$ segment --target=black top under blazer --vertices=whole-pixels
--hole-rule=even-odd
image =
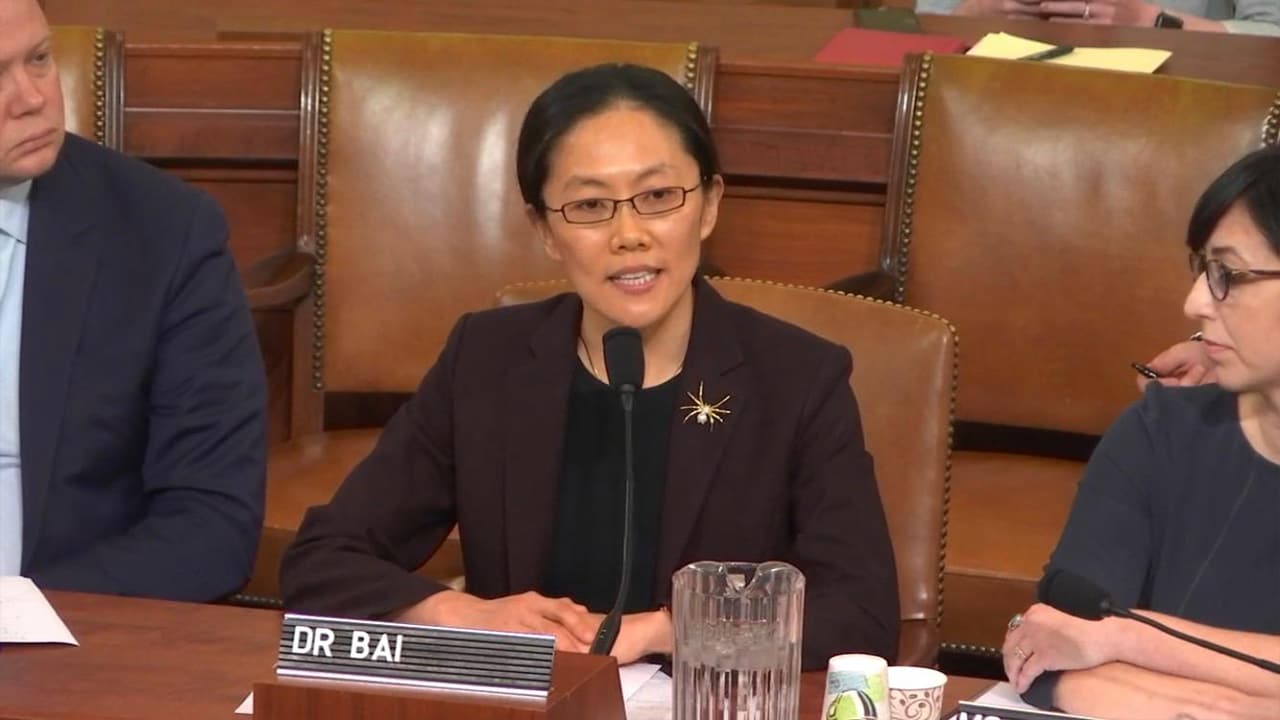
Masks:
[[[557,488],[582,307],[578,296],[567,293],[541,302],[468,314],[456,324],[440,357],[415,394],[388,424],[371,454],[346,479],[329,504],[311,508],[284,559],[281,579],[287,605],[291,610],[377,618],[399,611],[442,589],[441,584],[413,573],[440,545],[456,521],[460,531],[468,592],[487,599],[538,589],[544,580],[552,542]],[[713,427],[690,420],[678,408],[672,415],[657,557],[656,597],[669,602],[672,572],[694,560],[789,561],[807,578],[803,667],[817,670],[837,653],[866,652],[893,659],[897,651],[899,606],[892,547],[849,379],[853,362],[848,351],[801,329],[720,297],[707,282],[697,279],[690,340],[681,377],[680,404],[702,387],[703,397],[733,411]]]

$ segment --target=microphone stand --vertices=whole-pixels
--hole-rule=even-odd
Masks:
[[[1044,579],[1038,591],[1038,598],[1055,609],[1081,619],[1096,621],[1108,616],[1120,617],[1141,623],[1180,640],[1276,674],[1280,674],[1280,663],[1257,657],[1184,633],[1155,620],[1127,609],[1113,605],[1109,594],[1087,578],[1062,568],[1051,571]]]
[[[1280,663],[1271,662],[1263,658],[1255,657],[1215,643],[1184,633],[1143,615],[1121,608],[1108,607],[1107,612],[1112,615],[1136,621],[1147,625],[1176,638],[1200,647],[1249,664],[1270,672],[1280,674]]]
[[[624,472],[625,476],[623,546],[619,587],[614,605],[602,622],[590,649],[590,654],[603,655],[611,652],[620,628],[621,617],[629,590],[632,561],[633,539],[633,511],[634,479],[632,439],[632,423],[634,396],[634,386],[627,385],[622,388],[621,397],[624,419]]]

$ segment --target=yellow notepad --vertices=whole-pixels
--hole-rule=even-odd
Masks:
[[[1145,73],[1154,73],[1171,55],[1171,51],[1145,48],[1105,48],[1077,47],[1069,54],[1042,62],[1064,65]],[[1016,59],[1055,47],[1054,45],[999,32],[987,34],[968,51],[967,55],[1006,59]]]

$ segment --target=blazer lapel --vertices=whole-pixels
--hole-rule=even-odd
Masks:
[[[73,140],[69,138],[52,170],[34,182],[31,193],[20,356],[19,405],[24,509],[23,564],[27,564],[35,548],[53,471],[72,365],[97,267],[99,244],[90,241],[97,196],[84,183],[67,160]]]
[[[508,554],[508,593],[522,592],[540,586],[545,573],[556,514],[556,494],[559,484],[573,365],[576,360],[576,340],[581,313],[581,303],[576,296],[569,296],[560,302],[535,333],[530,343],[530,355],[512,369],[506,377],[504,500],[504,509]]]
[[[693,531],[720,460],[750,399],[745,372],[731,372],[743,364],[743,355],[728,312],[729,306],[704,279],[695,280],[694,316],[677,403],[677,414],[670,435],[662,512],[662,531],[657,558],[659,576],[656,590],[658,599],[669,598],[671,578],[666,570],[677,566]],[[697,423],[696,408],[699,404],[714,405],[723,401],[721,409],[730,411],[720,422]]]

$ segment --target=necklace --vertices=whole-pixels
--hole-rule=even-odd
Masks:
[[[592,376],[601,382],[608,384],[608,382],[595,368],[592,356],[583,336],[579,334],[579,341],[587,361],[588,369]],[[674,377],[682,372],[683,366],[683,361],[677,367],[675,371],[670,377]]]
[[[589,348],[581,334],[580,333],[579,340],[582,348],[586,357],[589,371],[597,380],[608,383],[602,378],[596,369]]]

